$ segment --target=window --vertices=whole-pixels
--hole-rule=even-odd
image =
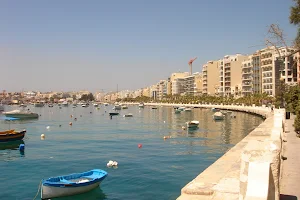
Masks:
[[[288,71],[288,75],[292,75],[292,71]]]
[[[288,82],[292,82],[292,78],[288,78]]]

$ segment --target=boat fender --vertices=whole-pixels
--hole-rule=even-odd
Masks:
[[[20,144],[19,147],[19,151],[24,152],[25,148],[25,145],[24,144]]]

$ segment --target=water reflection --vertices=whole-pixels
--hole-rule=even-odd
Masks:
[[[21,144],[25,144],[23,140],[18,140],[20,141],[14,141],[10,142],[0,143],[0,161],[13,161],[21,157],[25,157],[25,151],[19,151],[19,145]]]
[[[17,141],[5,142],[1,142],[0,145],[0,150],[6,150],[8,149],[13,150],[18,150],[20,144],[25,144],[23,140],[19,140]]]
[[[72,196],[57,198],[54,199],[61,200],[88,200],[86,199],[91,200],[102,200],[107,199],[107,197],[103,192],[100,187],[98,187],[86,193],[76,195]]]

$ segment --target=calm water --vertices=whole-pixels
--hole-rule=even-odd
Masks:
[[[24,140],[25,146],[25,152],[23,156],[17,149],[19,144],[0,144],[0,199],[10,200],[33,199],[38,189],[41,179],[54,176],[86,171],[96,168],[108,171],[108,177],[102,182],[101,187],[88,193],[60,199],[85,199],[98,200],[107,199],[111,200],[122,199],[176,199],[180,194],[181,188],[194,178],[263,121],[260,117],[242,113],[236,112],[237,118],[233,119],[227,117],[225,121],[215,122],[212,118],[212,111],[205,109],[195,109],[191,112],[184,112],[176,115],[171,107],[159,107],[156,111],[148,107],[139,110],[137,106],[129,106],[129,110],[122,110],[120,115],[110,119],[107,112],[111,111],[111,106],[106,107],[102,106],[97,110],[93,107],[84,108],[80,107],[74,108],[70,106],[60,109],[56,106],[52,107],[36,108],[29,106],[31,110],[41,115],[38,120],[9,122],[0,120],[0,131],[11,128],[18,129],[28,129]],[[200,121],[199,130],[189,131],[181,129],[185,122],[194,119]],[[107,168],[106,163],[110,160],[116,160],[119,164],[117,169]],[[123,113],[133,113],[134,118],[122,118]],[[163,136],[171,135],[172,139],[162,140]],[[41,140],[40,134],[46,134],[45,140]],[[11,106],[5,110],[19,109]],[[138,144],[143,144],[142,148],[138,148]],[[73,126],[68,125],[72,120]],[[45,128],[50,125],[49,131]],[[74,121],[75,116],[78,120]]]

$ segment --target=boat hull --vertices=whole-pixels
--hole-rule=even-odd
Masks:
[[[119,115],[119,113],[109,113],[110,117],[111,116]]]
[[[224,116],[213,116],[213,119],[216,120],[224,120]]]
[[[41,195],[41,199],[46,199],[53,198],[57,197],[70,196],[87,192],[99,186],[101,181],[94,183],[89,185],[77,187],[71,187],[73,186],[67,187],[69,186],[63,187],[58,187],[48,186],[42,185]]]
[[[35,113],[31,113],[33,114],[5,114],[6,118],[7,117],[22,119],[35,119],[39,117],[39,115]]]
[[[198,125],[193,125],[189,124],[188,123],[187,128],[198,128]]]
[[[26,131],[27,130],[25,130],[18,132],[13,132],[15,131],[8,133],[0,134],[0,142],[8,142],[22,140],[24,138]]]

